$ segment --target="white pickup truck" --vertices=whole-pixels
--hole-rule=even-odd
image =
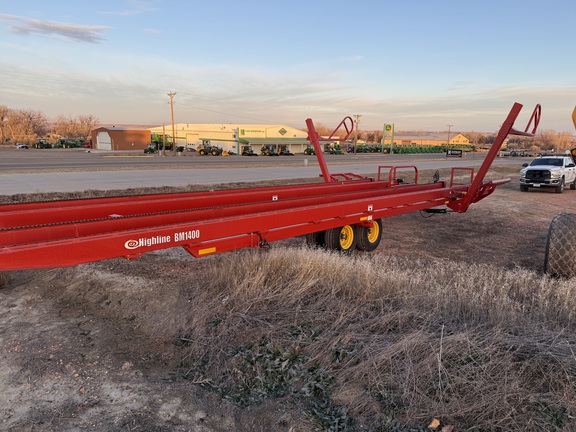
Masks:
[[[565,156],[543,156],[535,158],[530,164],[523,164],[523,168],[520,172],[519,182],[521,191],[527,191],[531,188],[543,188],[547,187],[554,188],[556,193],[563,193],[565,185],[569,185],[572,190],[576,190],[576,160],[575,162],[574,151],[571,155]]]

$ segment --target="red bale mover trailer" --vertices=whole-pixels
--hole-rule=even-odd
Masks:
[[[437,212],[450,210],[462,213],[472,204],[488,196],[500,185],[511,181],[507,179],[484,182],[484,178],[506,137],[511,134],[533,136],[537,130],[541,109],[537,104],[524,132],[514,129],[514,124],[523,106],[516,102],[501,127],[495,142],[476,174],[472,168],[453,168],[450,180],[422,184],[418,182],[418,169],[414,166],[381,166],[375,179],[349,173],[331,174],[323,157],[319,136],[311,119],[307,120],[308,138],[315,148],[324,181],[320,183],[186,193],[177,193],[0,205],[0,270],[8,270],[61,267],[119,257],[134,259],[147,252],[181,246],[196,258],[247,247],[266,248],[270,242],[305,235],[308,243],[344,252],[350,252],[355,249],[370,251],[378,247],[382,234],[382,218],[415,211]],[[353,129],[353,120],[347,116],[327,139],[333,141],[338,133],[345,133],[347,140]],[[404,183],[396,180],[398,169],[414,171],[414,183]],[[456,174],[463,171],[471,177],[468,183],[455,183]]]

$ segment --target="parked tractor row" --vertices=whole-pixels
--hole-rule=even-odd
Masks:
[[[291,156],[295,155],[288,149],[290,148],[286,145],[263,145],[260,151],[260,155],[267,156]],[[241,155],[246,156],[258,156],[258,155],[249,144],[244,146],[242,146]],[[275,148],[278,147],[278,149]]]

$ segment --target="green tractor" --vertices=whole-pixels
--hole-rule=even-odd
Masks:
[[[39,149],[47,149],[52,148],[52,145],[45,140],[45,139],[41,139],[36,143],[35,147]]]
[[[173,144],[169,135],[165,135],[165,140],[162,134],[151,133],[151,141],[148,145],[144,150],[144,153],[149,154],[153,154],[157,153],[162,150],[171,151],[173,148]]]
[[[316,155],[316,152],[313,146],[309,145],[308,145],[306,149],[304,151],[304,155]]]
[[[157,143],[152,142],[148,144],[149,145],[145,148],[144,149],[144,153],[147,154],[154,154],[158,152],[158,147]]]
[[[148,145],[144,150],[145,155],[146,154],[155,154],[162,150],[162,143],[151,142]],[[167,143],[164,150],[168,151],[172,151],[172,146],[171,142],[170,144]],[[177,147],[178,151],[180,151],[181,147]]]
[[[340,145],[338,144],[333,145],[331,144],[326,143],[324,147],[324,152],[328,154],[335,155],[342,155],[344,154],[340,148]]]

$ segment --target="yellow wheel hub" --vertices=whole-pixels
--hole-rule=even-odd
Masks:
[[[374,243],[378,240],[380,232],[380,229],[378,223],[374,222],[373,221],[372,226],[368,231],[367,234],[367,238],[370,243]]]
[[[353,228],[349,225],[343,226],[340,232],[340,245],[342,250],[346,250],[350,249],[354,241],[354,232]]]

